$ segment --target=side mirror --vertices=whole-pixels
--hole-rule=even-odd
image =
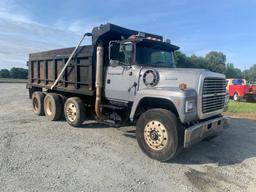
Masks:
[[[121,64],[120,63],[118,60],[112,60],[111,58],[110,62],[110,66],[115,67],[116,67]]]

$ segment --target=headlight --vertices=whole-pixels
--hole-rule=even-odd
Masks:
[[[186,101],[185,112],[192,112],[194,106],[193,105],[193,101],[188,101],[190,100]]]

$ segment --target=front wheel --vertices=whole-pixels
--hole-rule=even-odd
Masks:
[[[239,101],[239,97],[238,93],[235,93],[233,96],[233,100],[235,101]]]
[[[140,147],[145,154],[154,159],[161,161],[168,161],[172,159],[181,151],[182,147],[182,143],[183,139],[182,130],[177,118],[174,114],[167,110],[163,109],[152,109],[143,113],[140,117],[137,122],[136,129],[136,133],[137,141]]]

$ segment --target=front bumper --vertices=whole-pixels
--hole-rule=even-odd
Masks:
[[[201,141],[202,140],[207,137],[216,135],[223,130],[223,129],[228,127],[230,120],[228,117],[218,117],[213,119],[212,119],[202,122],[199,123],[190,127],[185,130],[184,139],[184,148],[187,148],[196,143]]]

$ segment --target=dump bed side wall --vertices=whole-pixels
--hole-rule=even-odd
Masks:
[[[69,65],[66,69],[62,77],[57,85],[56,84],[55,90],[60,91],[79,94],[88,95],[94,95],[94,65],[94,55],[93,46],[81,46],[71,61]],[[39,87],[49,89],[56,79],[58,75],[64,66],[74,48],[65,48],[67,49],[62,49],[44,52],[31,54],[30,55],[28,63],[29,71],[29,80],[28,87]]]

